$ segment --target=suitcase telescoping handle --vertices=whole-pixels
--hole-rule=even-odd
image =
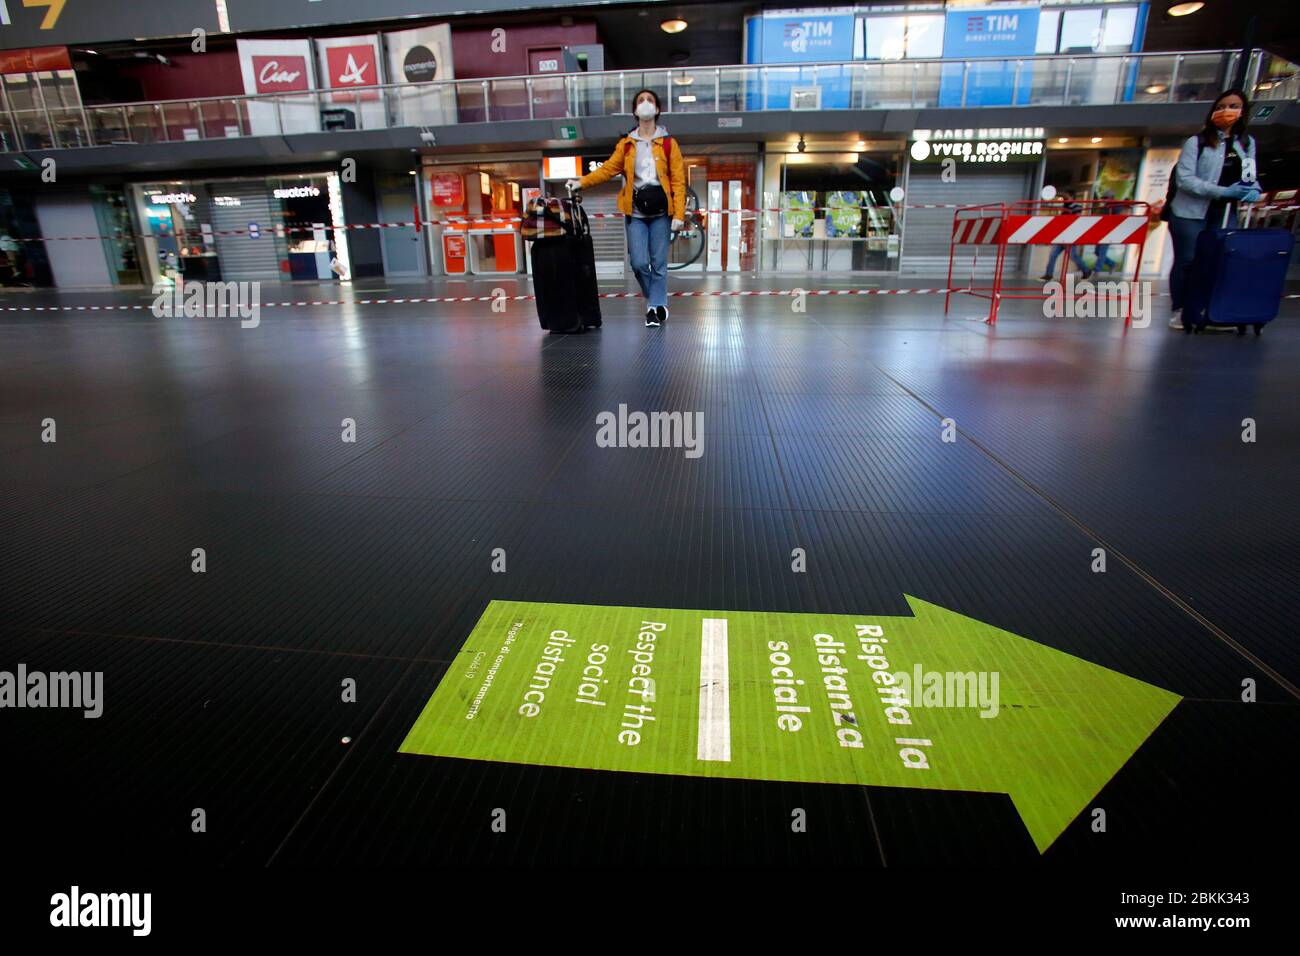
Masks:
[[[1240,222],[1240,217],[1238,213],[1241,205],[1252,206],[1248,203],[1242,203],[1240,204],[1236,201],[1230,201],[1224,205],[1223,218],[1220,229],[1228,229],[1229,215],[1232,214],[1234,225]]]
[[[581,188],[571,188],[566,181],[566,191],[574,204],[573,229],[575,235],[584,236],[589,234],[589,224],[585,213],[582,209]]]

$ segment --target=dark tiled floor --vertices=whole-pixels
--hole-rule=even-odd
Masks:
[[[1300,311],[1293,303],[1262,338],[1176,336],[1160,326],[1124,333],[1114,321],[1046,321],[1022,303],[1005,307],[997,329],[941,314],[941,298],[811,298],[803,315],[779,299],[677,299],[667,328],[642,329],[635,301],[606,301],[603,331],[571,339],[540,334],[527,302],[498,315],[482,304],[270,309],[256,330],[219,320],[154,320],[146,313],[0,314],[0,668],[104,670],[112,704],[98,722],[42,711],[4,711],[5,798],[14,846],[61,850],[69,859],[278,864],[477,862],[766,862],[883,864],[1038,860],[1007,796],[642,776],[401,756],[395,751],[489,599],[905,615],[910,593],[1187,697],[1096,799],[1111,821],[1102,837],[1082,814],[1042,858],[1059,864],[1276,855],[1295,850],[1293,761],[1300,724],[1297,579]],[[594,415],[618,408],[704,412],[704,456],[596,448]],[[498,805],[513,811],[509,838],[493,839],[485,822]],[[209,831],[200,841],[188,827],[194,807],[208,811]],[[804,839],[789,832],[791,806],[813,821]],[[1092,550],[1111,550],[1107,574],[1091,573]],[[340,680],[358,681],[358,703],[340,703]],[[1258,681],[1260,703],[1239,703],[1244,679]],[[191,549],[206,549],[208,573],[190,573]],[[58,442],[40,442],[41,419],[57,419]],[[492,549],[507,549],[508,573],[491,573]],[[794,547],[808,552],[808,573],[790,573]],[[1256,419],[1258,441],[1241,443],[1241,420]],[[356,420],[356,442],[341,441],[344,418]],[[82,303],[85,295],[21,298]],[[958,441],[940,440],[949,417]]]

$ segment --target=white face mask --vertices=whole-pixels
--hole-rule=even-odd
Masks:
[[[649,120],[655,117],[657,110],[654,104],[649,101],[643,101],[635,108],[635,114],[638,118]]]

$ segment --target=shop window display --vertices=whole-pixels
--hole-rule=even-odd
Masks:
[[[785,188],[779,192],[779,215],[766,221],[764,236],[769,241],[770,266],[781,270],[848,271],[891,271],[897,269],[900,240],[896,211],[888,195],[896,182],[897,157],[861,154],[834,154],[823,159],[813,154],[787,162],[782,170]]]

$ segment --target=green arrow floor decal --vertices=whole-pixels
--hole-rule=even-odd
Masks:
[[[581,768],[719,777],[1009,793],[1039,851],[1044,851],[1134,753],[1181,699],[1178,695],[909,596],[913,617],[649,609],[492,601],[399,749],[405,753]]]

